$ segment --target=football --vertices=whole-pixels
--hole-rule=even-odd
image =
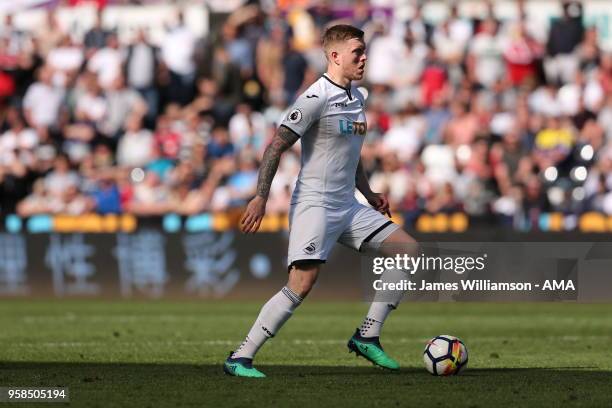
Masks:
[[[432,375],[441,376],[456,375],[465,368],[468,362],[468,352],[464,343],[456,337],[448,335],[439,335],[428,341],[423,354],[424,363],[426,368]]]

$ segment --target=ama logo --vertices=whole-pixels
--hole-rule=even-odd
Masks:
[[[355,122],[344,120],[339,120],[339,129],[341,134],[346,135],[360,135],[362,136],[366,134],[367,127],[365,122]]]

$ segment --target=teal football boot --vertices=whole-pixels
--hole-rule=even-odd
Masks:
[[[381,345],[378,337],[362,337],[359,333],[359,329],[357,329],[355,333],[348,342],[347,346],[350,352],[348,353],[355,352],[357,356],[361,356],[371,362],[376,366],[395,371],[399,370],[400,366],[396,361],[386,354]]]
[[[264,378],[267,376],[252,366],[252,359],[246,358],[232,358],[232,352],[229,356],[224,363],[223,370],[225,373],[231,376],[254,378]]]

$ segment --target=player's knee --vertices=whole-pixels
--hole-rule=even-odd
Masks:
[[[402,229],[398,229],[385,239],[379,249],[384,255],[389,256],[401,255],[416,256],[420,253],[420,246],[417,241]]]
[[[309,293],[316,282],[320,266],[320,262],[306,261],[302,261],[292,264],[289,274],[289,280],[288,284],[291,289],[303,298]]]
[[[383,244],[404,244],[406,245],[415,244],[418,242],[414,238],[410,236],[407,232],[400,228],[398,228],[389,235],[383,242]]]

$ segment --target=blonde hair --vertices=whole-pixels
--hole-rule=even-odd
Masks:
[[[329,51],[329,47],[333,44],[339,42],[347,41],[354,38],[363,41],[364,33],[363,31],[353,26],[344,24],[330,26],[325,32],[323,36],[323,47],[327,55]]]

